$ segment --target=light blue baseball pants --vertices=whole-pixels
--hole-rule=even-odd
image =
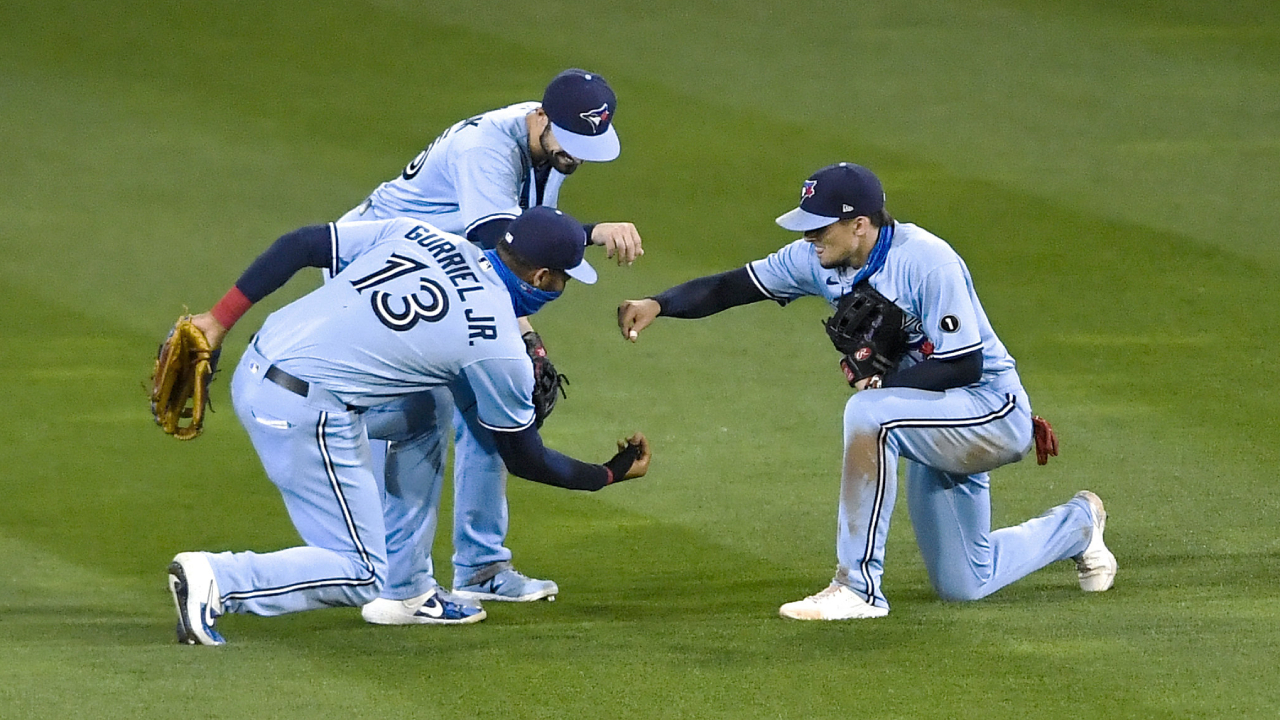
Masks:
[[[375,458],[374,473],[386,491],[383,497],[384,519],[387,528],[388,578],[381,597],[392,599],[406,599],[423,594],[435,586],[431,551],[436,529],[450,423],[456,428],[454,468],[454,585],[459,585],[485,564],[511,560],[511,552],[503,545],[507,530],[506,471],[489,431],[456,409],[450,391],[441,387],[370,409],[365,417]]]
[[[941,392],[896,388],[861,391],[847,401],[844,417],[844,458],[838,520],[836,580],[878,607],[889,607],[881,587],[887,535],[898,487],[898,458],[905,458],[908,507],[920,550],[934,589],[946,600],[978,600],[1050,563],[1082,553],[1092,534],[1092,518],[1086,501],[1074,499],[1020,525],[991,531],[990,524],[989,470],[1020,460],[1033,444],[1029,398],[1016,381],[1001,388],[983,386],[958,388]]]
[[[232,401],[270,480],[278,487],[293,524],[306,545],[269,553],[239,552],[212,553],[208,556],[226,611],[270,616],[324,607],[362,605],[377,597],[386,576],[385,528],[380,493],[371,469],[371,458],[362,413],[348,411],[335,397],[316,387],[304,398],[264,378],[270,362],[249,346],[232,377]]]

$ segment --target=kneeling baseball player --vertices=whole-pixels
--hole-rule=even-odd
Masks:
[[[536,206],[515,219],[495,249],[483,251],[464,239],[410,218],[309,227],[283,237],[251,267],[236,285],[255,301],[283,284],[299,265],[327,266],[336,274],[332,281],[269,316],[242,356],[231,385],[234,407],[306,546],[274,552],[178,553],[169,568],[169,583],[178,613],[178,642],[207,645],[224,643],[214,621],[225,612],[276,615],[324,607],[364,605],[377,598],[388,573],[387,544],[380,489],[372,471],[369,436],[378,408],[441,386],[448,389],[465,419],[492,442],[509,472],[519,477],[564,488],[592,491],[646,474],[650,458],[649,444],[640,432],[618,443],[618,452],[603,464],[587,464],[545,447],[535,426],[532,365],[516,320],[559,296],[570,278],[594,284],[597,274],[583,258],[586,240],[582,224],[558,210]],[[485,618],[483,608],[454,601],[437,589],[426,566],[422,573],[425,592],[405,605],[423,623],[469,623]],[[215,308],[221,320],[214,326],[209,312],[195,318],[214,349],[247,306]],[[417,444],[441,442],[434,427],[424,432],[405,425],[392,445],[407,458],[431,455],[411,450]],[[400,483],[399,471],[412,473],[404,482],[420,482],[422,473],[389,458],[386,484]],[[438,486],[422,496],[439,498]]]
[[[977,600],[1055,561],[1073,558],[1082,590],[1103,592],[1112,586],[1118,563],[1103,541],[1106,513],[1098,496],[1088,490],[1020,525],[991,531],[988,471],[1021,459],[1034,444],[1041,464],[1057,452],[1056,436],[1046,422],[1033,415],[1013,360],[989,324],[965,264],[947,243],[914,224],[896,222],[887,211],[881,183],[868,169],[848,162],[822,168],[803,182],[800,206],[776,219],[779,225],[804,237],[740,269],[689,281],[650,298],[623,302],[618,311],[622,336],[632,341],[658,317],[699,318],[748,303],[771,299],[782,305],[802,296],[821,296],[837,310],[826,325],[850,385],[859,391],[847,401],[844,416],[844,456],[837,531],[837,571],[829,586],[814,595],[780,606],[781,616],[805,621],[885,617],[890,608],[881,586],[886,538],[897,492],[899,457],[906,459],[908,506],[919,547],[934,589],[947,600]]]

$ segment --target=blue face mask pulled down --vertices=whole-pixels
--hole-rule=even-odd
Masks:
[[[516,317],[523,317],[533,315],[547,303],[559,297],[562,293],[542,290],[531,285],[518,278],[499,258],[496,250],[484,250],[484,253],[506,286],[511,298]]]

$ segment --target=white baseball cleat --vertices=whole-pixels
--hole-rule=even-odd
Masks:
[[[405,600],[376,599],[362,607],[361,614],[367,623],[383,625],[410,625],[419,624],[442,625],[469,624],[483,621],[487,616],[486,611],[478,605],[458,603],[437,587],[424,594]]]
[[[816,594],[801,600],[782,605],[778,613],[785,618],[801,620],[839,620],[876,618],[886,616],[890,610],[869,604],[862,597],[843,585],[834,582],[828,587]]]
[[[1082,491],[1075,496],[1088,502],[1093,518],[1093,529],[1089,544],[1081,554],[1073,557],[1077,567],[1081,589],[1087,592],[1103,592],[1112,587],[1118,566],[1115,556],[1106,548],[1103,538],[1107,515],[1101,500],[1094,492]]]
[[[176,555],[168,569],[168,585],[174,600],[178,616],[177,639],[180,644],[217,646],[224,644],[225,640],[215,628],[216,618],[224,613],[215,577],[205,554],[198,552],[185,552]]]

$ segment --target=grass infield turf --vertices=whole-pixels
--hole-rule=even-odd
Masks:
[[[1266,3],[886,3],[847,15],[822,2],[802,12],[780,2],[615,5],[582,13],[552,1],[537,20],[509,5],[387,1],[359,4],[18,3],[0,7],[0,238],[0,389],[5,502],[0,505],[0,717],[662,717],[1274,717],[1278,558],[1272,473],[1277,461],[1276,295],[1280,130],[1276,12]],[[651,477],[589,496],[511,481],[512,544],[519,567],[561,584],[557,603],[489,607],[489,620],[471,628],[371,628],[351,609],[221,621],[230,645],[216,650],[175,646],[163,568],[180,549],[279,549],[297,540],[231,411],[223,377],[206,437],[180,446],[150,425],[142,390],[154,344],[182,306],[207,307],[272,238],[299,225],[336,218],[457,117],[538,95],[547,78],[569,64],[597,69],[620,91],[621,160],[580,170],[561,205],[586,219],[635,219],[650,251],[638,266],[620,271],[593,254],[602,282],[571,290],[537,318],[556,362],[574,381],[545,433],[550,445],[585,458],[606,458],[614,438],[642,428],[655,443]],[[1026,462],[994,473],[995,522],[1013,524],[1087,487],[1101,493],[1112,515],[1108,538],[1122,565],[1115,589],[1098,597],[1080,594],[1069,562],[1050,567],[976,604],[945,605],[930,593],[903,507],[895,517],[885,581],[894,612],[881,621],[815,625],[778,620],[776,606],[820,589],[831,574],[843,382],[819,326],[821,302],[750,306],[699,322],[660,321],[633,347],[610,326],[616,302],[759,257],[791,239],[771,224],[812,169],[838,158],[867,163],[884,178],[892,211],[947,238],[965,257],[994,326],[1017,359],[1036,408],[1059,427],[1065,454],[1043,469]],[[307,276],[242,320],[227,350],[232,358],[270,309],[312,286]],[[447,567],[448,541],[441,533],[436,566]],[[855,58],[852,41],[875,51]]]

